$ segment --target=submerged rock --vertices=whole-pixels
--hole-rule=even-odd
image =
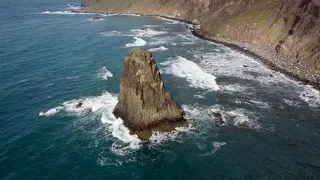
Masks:
[[[93,17],[92,20],[100,20],[102,18],[100,17]]]
[[[225,121],[223,119],[221,114],[217,112],[212,112],[212,114],[216,119],[216,125],[219,126],[225,125]]]
[[[174,130],[176,126],[181,126],[185,120],[183,116],[184,112],[180,105],[173,99],[170,93],[165,90],[163,81],[157,66],[153,58],[151,53],[144,49],[134,49],[128,53],[125,60],[124,67],[120,83],[120,87],[119,100],[113,112],[116,117],[123,119],[125,126],[129,128],[132,133],[137,134],[140,139],[147,141],[152,134],[152,131],[158,131],[169,132]]]
[[[76,108],[80,108],[83,104],[84,103],[80,102],[74,107]]]

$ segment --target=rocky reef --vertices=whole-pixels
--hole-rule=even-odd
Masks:
[[[116,117],[123,119],[125,126],[128,127],[131,133],[137,134],[140,139],[147,141],[152,134],[152,131],[161,131],[168,132],[174,130],[177,126],[181,126],[185,120],[183,116],[184,112],[180,105],[173,99],[170,93],[165,90],[164,84],[157,66],[150,52],[144,49],[132,49],[127,55],[125,59],[123,72],[121,78],[120,85],[119,100],[113,112]]]
[[[153,15],[168,16],[189,21],[198,20],[194,23],[196,34],[207,39],[223,41],[234,44],[240,43],[240,46],[253,52],[263,57],[269,61],[267,64],[272,64],[277,70],[293,76],[320,89],[320,0],[241,0],[237,1],[231,0],[156,0],[149,1],[132,0],[82,0],[85,7],[83,11],[91,12],[114,13],[136,13],[144,15]]]

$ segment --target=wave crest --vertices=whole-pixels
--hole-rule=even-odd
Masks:
[[[175,58],[171,58],[167,61],[160,64],[167,66],[167,67],[163,69],[165,73],[174,75],[179,77],[184,78],[189,82],[191,87],[206,89],[211,91],[215,91],[219,90],[219,87],[215,81],[216,77],[204,71],[195,63],[184,58],[180,56],[179,56]]]
[[[138,37],[134,37],[135,41],[136,42],[131,43],[127,43],[126,46],[127,47],[137,47],[144,46],[148,43],[146,41]]]

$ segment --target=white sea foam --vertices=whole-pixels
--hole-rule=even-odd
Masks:
[[[131,36],[139,38],[147,37],[145,38],[153,37],[159,35],[165,34],[168,32],[164,31],[156,31],[152,29],[148,28],[146,29],[134,29],[129,31],[131,32],[126,32],[112,31],[102,32],[99,34],[106,36]]]
[[[138,16],[138,17],[142,15],[137,14],[133,14],[127,13],[129,14],[121,13],[113,13],[103,14],[104,13],[100,14],[105,17],[112,16]]]
[[[164,37],[155,37],[151,39],[153,40],[149,43],[148,44],[155,46],[160,45],[171,44],[171,42],[175,41],[175,38],[173,37],[166,36]]]
[[[89,97],[78,99],[67,101],[63,103],[62,104],[62,105],[51,109],[45,112],[40,112],[39,115],[42,116],[48,116],[56,114],[60,112],[61,113],[66,113],[67,115],[76,116],[82,116],[91,113],[95,113],[102,114],[102,109],[106,107],[106,101],[111,98],[115,96],[114,95],[107,92],[105,93],[104,93],[100,96],[93,97]],[[78,104],[79,106],[79,103],[82,103],[81,107],[76,108]]]
[[[114,97],[114,95],[107,92],[105,93],[104,93],[100,96],[90,97],[73,100],[65,102],[62,104],[64,108],[65,111],[71,115],[75,115],[80,116],[85,115],[89,113],[96,113],[101,114],[101,113],[106,106],[106,102],[110,99]],[[82,104],[82,106],[77,108],[76,106],[81,102]]]
[[[129,35],[123,32],[115,31],[106,31],[108,32],[104,32],[98,33],[101,35],[110,37],[113,36],[129,36]]]
[[[83,15],[96,14],[94,13],[81,13],[69,11],[44,11],[46,12],[42,12],[42,14],[50,14],[65,15]]]
[[[64,108],[62,107],[58,107],[50,109],[49,110],[45,112],[41,111],[39,114],[39,116],[51,116],[56,114],[62,110]]]
[[[113,110],[116,105],[118,101],[117,96],[108,92],[104,92],[101,96],[89,97],[63,102],[62,105],[51,109],[45,112],[40,112],[39,115],[42,116],[50,116],[54,115],[58,113],[66,113],[66,115],[75,116],[85,116],[89,114],[92,114],[96,115],[101,116],[102,123],[106,124],[111,135],[116,139],[111,147],[111,151],[118,155],[125,155],[140,148],[141,146],[141,140],[135,135],[131,135],[128,129],[123,125],[123,121],[119,118],[117,119],[113,114]],[[81,107],[76,107],[80,102],[82,103]]]
[[[158,31],[148,28],[144,29],[134,29],[130,31],[135,35],[133,36],[142,37],[151,37],[164,34],[168,33],[165,31]]]
[[[63,109],[69,113],[67,114],[81,116],[90,113],[94,113],[97,115],[101,115],[101,119],[102,123],[107,124],[108,129],[113,137],[118,138],[113,143],[110,150],[118,155],[125,155],[141,147],[141,140],[135,135],[131,135],[128,129],[123,125],[123,121],[119,118],[117,119],[113,114],[113,110],[116,105],[118,101],[117,96],[113,94],[106,92],[100,96],[84,98],[68,101],[63,103]],[[81,107],[76,109],[76,107],[79,102],[83,103]]]
[[[300,105],[299,102],[298,102],[294,100],[284,99],[284,102],[289,105],[292,106],[299,106]]]
[[[149,51],[154,52],[161,51],[165,51],[169,49],[163,46],[159,46],[161,47],[154,48],[150,48]]]
[[[252,58],[245,55],[232,50],[230,48],[222,47],[221,52],[199,53],[195,52],[194,58],[200,61],[200,64],[198,64],[209,72],[214,75],[222,76],[233,77],[250,80],[258,81],[262,85],[270,86],[270,85],[274,86],[276,85],[280,86],[287,83],[291,81],[290,80],[271,70],[267,68]]]
[[[197,64],[182,57],[179,56],[175,58],[170,58],[169,60],[162,63],[161,64],[165,66],[168,66],[163,69],[165,73],[175,75],[179,77],[184,78],[189,82],[191,87],[206,89],[212,91],[216,91],[220,88],[219,87],[215,81],[216,77],[202,70]]]
[[[101,118],[102,123],[107,124],[108,124],[108,128],[112,134],[112,136],[118,139],[113,143],[111,147],[111,151],[116,154],[122,156],[126,155],[140,148],[141,146],[141,141],[138,137],[137,135],[131,135],[129,129],[123,125],[123,120],[115,117],[112,112],[117,102],[116,98],[114,101],[110,101],[110,104],[111,108],[107,108],[105,112],[103,114]]]
[[[161,25],[145,25],[144,27],[148,28],[159,27]]]
[[[79,5],[69,4],[65,7],[68,7],[65,9],[79,10],[81,9],[81,6]]]
[[[228,84],[226,85],[220,85],[220,87],[222,91],[235,92],[242,92],[246,91],[247,88],[239,84]]]
[[[233,110],[224,110],[222,107],[218,106],[213,106],[215,107],[211,107],[211,111],[214,112],[218,112],[221,114],[224,121],[227,126],[233,126],[242,128],[257,129],[261,129],[261,125],[259,124],[258,119],[253,112],[248,111],[244,109],[240,108]]]
[[[123,121],[122,119],[118,118],[116,118],[113,114],[114,107],[115,107],[118,101],[117,97],[115,96],[110,96],[109,98],[104,101],[106,107],[101,118],[102,123],[107,124],[108,126],[109,131],[111,132],[112,136],[118,139],[112,144],[111,151],[118,155],[122,155],[120,156],[126,155],[131,152],[140,148],[141,146],[141,140],[136,136],[138,135],[131,135],[129,129],[124,126]]]
[[[113,76],[112,72],[110,72],[104,65],[98,72],[97,76],[102,79],[107,80],[109,79],[107,78],[112,78]]]
[[[114,161],[109,158],[103,157],[99,157],[97,160],[97,164],[100,166],[113,166],[117,167],[121,166],[123,162],[119,161]]]
[[[212,144],[214,148],[211,153],[213,154],[219,149],[223,146],[227,144],[224,142],[218,142],[214,141]]]
[[[233,125],[236,126],[244,125],[249,127],[250,128],[254,126],[255,124],[248,116],[243,113],[243,110],[239,109],[237,110],[235,110],[227,112],[226,115],[228,116],[227,118],[232,121],[229,121],[229,123],[232,122]]]
[[[171,20],[169,16],[168,15],[169,18],[161,17],[159,16],[156,18],[169,22],[168,24],[178,24],[180,21],[172,19]],[[173,16],[172,18],[174,18]]]
[[[168,141],[169,140],[173,140],[178,141],[181,136],[186,133],[187,133],[195,128],[193,126],[190,122],[188,125],[188,126],[177,127],[173,132],[159,132],[157,131],[152,133],[152,135],[149,140],[151,142],[152,146],[161,144]]]
[[[205,94],[201,93],[203,94],[195,94],[194,97],[200,99],[205,99],[205,95],[204,97]]]
[[[234,126],[241,126],[245,128],[258,129],[260,129],[260,126],[258,122],[253,118],[251,118],[245,114],[250,112],[245,112],[245,110],[243,109],[238,109],[236,110],[226,112],[225,117],[223,117],[227,119],[227,123]]]
[[[309,86],[304,86],[303,90],[304,91],[300,93],[299,97],[304,101],[309,104],[309,107],[316,108],[320,107],[320,92],[314,89],[311,86],[307,85]]]
[[[269,104],[266,102],[261,101],[257,100],[250,99],[252,100],[249,100],[251,104],[252,104],[260,108],[264,108],[265,109],[270,108]]]
[[[219,142],[215,141],[212,143],[212,147],[213,149],[212,150],[204,154],[200,154],[199,156],[209,156],[215,154],[215,152],[219,150],[222,146],[226,145],[228,143],[223,142]]]
[[[127,43],[126,46],[127,47],[137,47],[144,46],[148,43],[146,41],[138,37],[134,37],[135,41],[136,42],[131,43]]]

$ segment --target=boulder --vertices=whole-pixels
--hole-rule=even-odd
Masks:
[[[216,119],[215,125],[216,124],[218,126],[220,126],[225,125],[225,121],[223,120],[222,115],[218,112],[212,112],[212,114]]]
[[[82,102],[78,102],[80,103],[76,104],[75,108],[79,108],[82,107],[83,103]]]
[[[201,25],[194,25],[194,29],[196,30],[200,30],[201,29]]]
[[[198,19],[194,19],[192,22],[193,25],[200,25],[200,21]]]
[[[102,18],[100,17],[93,17],[92,20],[100,20]]]
[[[117,118],[121,118],[124,122],[124,124],[132,133],[137,134],[140,139],[147,141],[152,134],[152,131],[162,131],[166,132],[173,131],[176,127],[184,124],[185,120],[183,116],[185,111],[181,107],[172,97],[170,93],[165,90],[163,81],[155,61],[152,56],[151,52],[144,49],[134,49],[128,53],[125,59],[123,72],[121,77],[120,84],[119,100],[113,112]]]

